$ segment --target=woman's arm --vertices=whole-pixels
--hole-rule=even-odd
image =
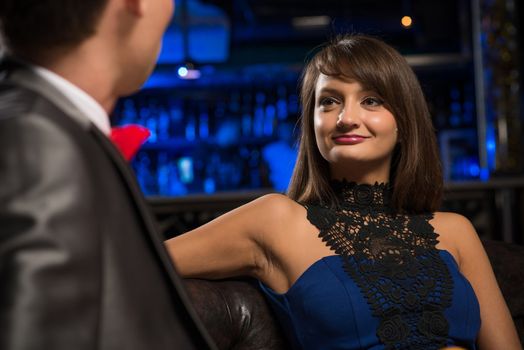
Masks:
[[[282,195],[270,194],[257,199],[219,217],[208,223],[189,232],[166,241],[166,246],[173,260],[178,272],[185,277],[192,277],[214,279],[245,275],[259,278],[267,270],[270,260],[270,252],[268,252],[266,243],[270,236],[277,234],[283,222],[282,217],[286,205],[289,206],[290,199]]]
[[[469,220],[462,216],[457,214],[446,213],[445,228],[453,238],[458,249],[460,270],[469,281],[474,289],[480,305],[481,321],[481,326],[478,338],[478,343],[481,350],[499,349],[514,350],[522,349],[518,337],[514,324],[497,282],[488,257],[476,232]]]

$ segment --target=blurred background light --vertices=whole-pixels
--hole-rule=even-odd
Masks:
[[[409,16],[403,16],[401,20],[401,23],[403,27],[408,28],[412,26],[413,21],[411,17]]]

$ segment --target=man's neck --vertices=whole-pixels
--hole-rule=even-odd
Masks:
[[[97,51],[88,43],[66,51],[56,51],[32,62],[47,69],[64,78],[84,91],[98,102],[108,114],[110,114],[118,97],[118,93],[116,91],[117,69],[113,69],[111,61],[106,58],[104,52]]]

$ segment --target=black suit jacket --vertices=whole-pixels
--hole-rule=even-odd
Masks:
[[[175,272],[145,201],[126,162],[108,139],[68,100],[57,90],[26,67],[15,63],[4,63],[1,71],[0,90],[0,349],[51,349],[55,350],[112,349],[132,350],[137,349],[214,349],[213,344],[191,306],[180,279]]]

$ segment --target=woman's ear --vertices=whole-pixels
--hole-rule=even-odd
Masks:
[[[146,4],[148,0],[124,0],[125,5],[128,10],[135,15],[139,17],[143,16],[146,9]],[[154,0],[152,1],[156,1],[158,0]]]

